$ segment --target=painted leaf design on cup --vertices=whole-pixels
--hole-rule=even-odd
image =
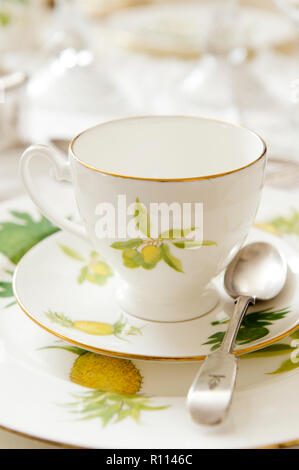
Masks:
[[[140,267],[147,270],[152,270],[162,260],[172,269],[180,273],[184,272],[181,260],[172,253],[171,248],[174,247],[181,249],[189,249],[207,246],[217,245],[216,242],[208,240],[199,241],[186,238],[197,229],[193,227],[182,229],[172,229],[167,231],[161,232],[157,238],[151,237],[151,226],[150,217],[144,205],[143,205],[137,197],[135,207],[134,218],[137,230],[140,232],[140,238],[135,238],[124,241],[118,241],[111,244],[111,247],[122,252],[123,265],[128,268],[135,269]]]
[[[113,248],[121,250],[135,248],[139,246],[143,243],[143,240],[139,238],[135,239],[131,239],[125,242],[117,242],[113,243]]]
[[[179,272],[183,272],[182,265],[181,261],[177,258],[172,255],[170,251],[170,247],[166,244],[164,242],[161,246],[161,249],[163,254],[163,258],[164,260],[170,267]]]
[[[81,267],[77,281],[80,285],[81,284],[86,281],[90,282],[99,286],[105,285],[109,278],[113,276],[113,271],[103,258],[95,251],[91,251],[89,259],[84,258],[82,255],[72,248],[63,244],[58,244],[63,253],[74,260],[85,264]]]
[[[131,248],[128,248],[124,249],[122,254],[123,262],[125,266],[132,269],[137,268],[142,265],[143,258],[140,252],[135,249]]]

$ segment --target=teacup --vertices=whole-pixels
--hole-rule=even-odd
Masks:
[[[119,278],[115,294],[123,311],[147,320],[171,322],[189,320],[210,311],[217,303],[218,295],[210,281],[223,271],[243,243],[254,220],[262,190],[266,160],[266,145],[258,135],[251,131],[231,124],[203,118],[171,116],[129,118],[100,124],[77,135],[70,144],[68,161],[63,160],[53,149],[43,145],[33,145],[23,153],[20,164],[21,173],[28,192],[43,214],[59,227],[87,240],[102,254]],[[50,159],[56,170],[56,177],[72,182],[83,226],[61,216],[35,188],[30,172],[29,164],[32,157],[38,155]],[[155,221],[153,215],[159,215]]]

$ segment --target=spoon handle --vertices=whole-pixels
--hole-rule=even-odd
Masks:
[[[226,333],[221,346],[218,350],[207,357],[202,366],[189,391],[187,401],[190,414],[193,420],[199,424],[208,425],[220,424],[226,416],[230,406],[235,385],[238,362],[238,358],[231,352],[243,317],[250,303],[254,303],[254,298],[247,296],[241,296],[237,298],[235,308]]]
[[[224,353],[231,353],[235,342],[236,337],[238,332],[243,318],[248,308],[249,304],[253,303],[254,305],[255,299],[250,296],[240,296],[236,299],[234,312],[230,320],[224,337],[219,350]]]

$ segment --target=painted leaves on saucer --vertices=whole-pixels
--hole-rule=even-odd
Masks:
[[[278,236],[289,235],[294,235],[299,237],[299,212],[295,209],[293,209],[290,214],[282,216],[275,217],[269,221],[262,223],[259,222],[254,224],[257,227],[263,229],[273,234]]]
[[[285,317],[290,311],[290,309],[286,308],[275,310],[272,308],[268,308],[249,313],[244,317],[236,339],[236,344],[241,345],[247,344],[260,339],[269,334],[269,330],[267,327],[272,325],[276,321]],[[204,344],[211,345],[211,352],[219,348],[223,340],[226,331],[220,331],[211,335]],[[229,322],[227,321],[212,322],[213,326]]]
[[[207,246],[217,245],[216,242],[207,240],[199,241],[186,238],[197,229],[195,227],[177,230],[173,229],[159,234],[158,238],[151,238],[150,218],[144,205],[136,198],[134,218],[137,230],[140,232],[141,237],[122,242],[120,241],[112,243],[111,247],[122,252],[123,265],[131,269],[142,268],[148,270],[155,268],[158,263],[163,260],[168,266],[178,272],[183,273],[183,266],[180,259],[173,255],[172,251],[172,247],[183,249],[189,249]]]
[[[113,272],[111,268],[101,256],[95,251],[91,251],[88,260],[83,256],[72,248],[63,244],[59,244],[60,249],[69,257],[81,263],[81,268],[77,280],[80,285],[86,281],[102,286],[105,285],[109,278],[113,276]]]

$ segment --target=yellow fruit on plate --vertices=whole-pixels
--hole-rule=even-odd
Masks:
[[[140,372],[130,360],[115,358],[96,354],[94,353],[88,352],[79,356],[74,363],[70,373],[70,380],[79,385],[90,388],[99,390],[103,392],[110,392],[120,394],[134,395],[141,389],[142,378]]]
[[[75,321],[72,326],[76,329],[88,334],[95,335],[112,335],[114,332],[114,326],[110,324],[106,323],[91,321]]]

